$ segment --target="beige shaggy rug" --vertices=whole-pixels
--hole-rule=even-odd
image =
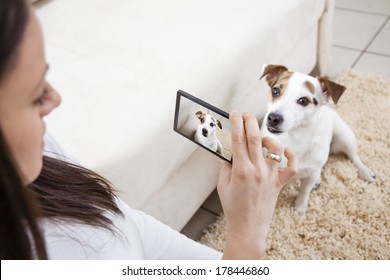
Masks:
[[[359,146],[359,152],[362,159],[376,174],[376,179],[374,183],[369,184],[358,177],[357,170],[347,158],[341,155],[331,156],[323,170],[321,187],[311,193],[308,212],[305,216],[299,216],[294,209],[294,201],[299,188],[299,182],[293,182],[283,188],[278,201],[267,241],[267,259],[390,259],[390,158],[390,80],[381,77],[359,73],[352,70],[347,70],[336,80],[348,88],[335,108],[343,118],[352,128],[357,135]],[[224,218],[222,213],[218,220],[209,227],[199,241],[222,252],[226,236]]]

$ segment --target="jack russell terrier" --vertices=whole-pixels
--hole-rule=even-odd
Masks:
[[[196,115],[200,122],[198,125],[195,135],[195,140],[199,143],[213,151],[222,154],[223,150],[222,144],[217,137],[216,133],[217,125],[222,130],[222,126],[221,122],[210,115],[201,111],[197,111],[195,115]]]
[[[298,172],[294,178],[300,179],[301,183],[300,190],[295,202],[296,211],[300,214],[306,214],[309,197],[311,190],[320,186],[322,168],[328,160],[329,153],[344,152],[359,171],[360,177],[369,182],[374,181],[375,175],[361,160],[358,155],[358,147],[356,137],[351,129],[331,107],[325,105],[336,104],[346,88],[331,81],[326,77],[314,77],[304,74],[290,71],[283,65],[264,65],[261,78],[265,77],[268,84],[271,88],[267,112],[262,123],[261,130],[262,136],[268,136],[275,139],[284,146],[294,151],[299,161]]]

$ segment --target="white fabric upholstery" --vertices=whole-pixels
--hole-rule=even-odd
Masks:
[[[43,26],[50,69],[48,79],[62,95],[63,103],[47,120],[49,131],[78,162],[101,173],[109,179],[119,188],[121,198],[132,207],[141,209],[177,229],[181,229],[215,187],[218,174],[218,160],[177,134],[172,130],[176,91],[181,88],[228,112],[233,109],[255,113],[260,118],[264,112],[267,92],[265,81],[258,81],[263,63],[283,64],[296,71],[310,72],[318,61],[324,64],[328,60],[331,34],[329,27],[333,1],[294,0],[290,1],[226,0],[170,0],[162,1],[140,0],[56,0],[40,6],[37,12]],[[322,72],[326,71],[326,65],[318,65]],[[321,21],[321,16],[326,11],[327,18]]]

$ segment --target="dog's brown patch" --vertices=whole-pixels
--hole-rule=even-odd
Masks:
[[[217,124],[220,129],[222,130],[222,123],[218,120],[217,119]]]
[[[265,66],[265,69],[263,69],[263,73],[261,77],[259,78],[261,79],[265,76],[266,76],[266,80],[270,87],[271,86],[277,81],[277,80],[282,72],[287,71],[289,70],[284,66],[282,65],[270,65],[272,64]]]
[[[273,102],[275,102],[284,95],[286,89],[288,85],[289,80],[293,74],[293,72],[285,71],[281,73],[278,78],[271,87],[270,95],[270,100]],[[273,96],[272,93],[273,88],[279,88],[280,92],[281,93],[277,96]]]
[[[304,86],[309,90],[310,94],[311,92],[314,96],[315,92],[315,88],[313,84],[309,81],[305,81],[304,84]]]
[[[195,113],[195,114],[202,124],[205,122],[205,114],[203,112],[199,111]]]

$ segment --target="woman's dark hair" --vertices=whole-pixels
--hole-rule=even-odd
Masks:
[[[103,214],[104,210],[119,214],[121,213],[116,204],[114,189],[107,180],[96,173],[90,170],[74,164],[50,157],[43,156],[43,167],[39,176],[34,182],[31,187],[38,199],[42,216],[46,218],[53,218],[59,220],[75,221],[94,226],[98,226],[109,229],[112,225],[112,221]]]
[[[23,36],[29,17],[29,13],[28,6],[25,0],[0,0],[0,69],[0,84],[4,76],[6,71],[10,68],[19,48],[21,40]]]
[[[35,198],[33,192],[28,188],[23,185],[11,156],[9,149],[2,134],[0,126],[0,200],[1,204],[0,217],[1,226],[0,233],[0,255],[1,259],[29,259],[36,257],[44,260],[47,256],[43,239],[36,222],[37,213],[34,204]],[[36,251],[36,256],[34,256],[33,249]]]
[[[38,224],[39,219],[51,218],[60,221],[68,221],[77,222],[89,225],[112,229],[112,222],[105,215],[106,210],[117,214],[121,213],[115,202],[115,195],[112,187],[109,182],[95,173],[82,167],[53,158],[43,156],[43,166],[39,177],[29,186],[24,186],[20,177],[21,176],[0,125],[0,225],[0,259],[30,259],[34,258],[47,259],[47,254],[43,237]],[[0,86],[5,80],[7,72],[11,70],[15,62],[29,18],[29,6],[25,0],[0,0]]]

